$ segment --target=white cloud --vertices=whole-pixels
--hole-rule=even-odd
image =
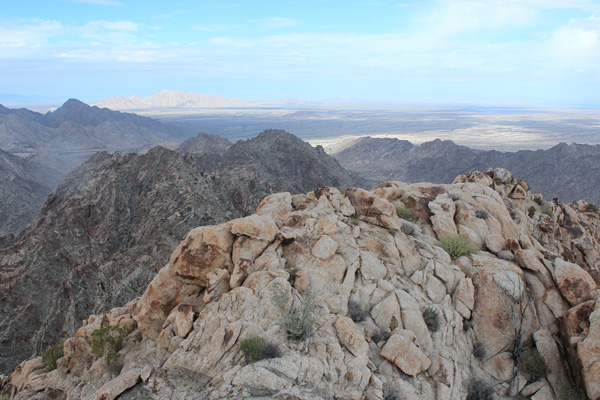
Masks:
[[[279,29],[293,26],[299,24],[299,22],[293,19],[285,17],[271,17],[273,18],[268,18],[251,20],[250,22],[256,24],[259,29],[264,30]]]

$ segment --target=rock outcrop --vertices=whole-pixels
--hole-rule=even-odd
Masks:
[[[254,215],[191,230],[141,296],[121,307],[87,318],[75,334],[64,342],[64,356],[57,360],[57,370],[45,373],[39,358],[23,362],[3,383],[2,389],[11,399],[48,398],[81,399],[212,399],[237,398],[316,399],[455,399],[523,396],[535,399],[560,399],[569,390],[582,387],[592,399],[599,399],[600,374],[597,369],[600,328],[597,306],[598,211],[586,203],[551,203],[552,213],[530,213],[529,207],[539,208],[525,181],[515,180],[507,170],[461,175],[452,185],[385,183],[369,191],[351,188],[343,194],[336,188],[322,187],[305,195],[273,194],[262,200]],[[128,333],[118,354],[118,368],[92,352],[99,328],[119,325]],[[462,253],[439,244],[450,229],[478,244],[478,253]],[[271,345],[258,361],[242,351],[242,343],[257,336]],[[413,221],[401,220],[393,211],[396,206],[411,208]],[[577,283],[565,284],[561,270],[577,269]]]
[[[265,196],[280,190],[304,193],[321,185],[353,184],[357,182],[327,155],[287,133],[277,131],[274,135],[275,145],[268,145],[269,133],[244,143],[246,147],[259,143],[264,151],[251,153],[262,160],[247,157],[236,164],[234,155],[227,157],[227,166],[211,172],[199,168],[194,155],[182,155],[158,146],[144,155],[101,152],[71,174],[48,198],[40,214],[12,245],[0,248],[0,315],[0,373],[8,372],[24,359],[40,353],[49,344],[74,333],[81,319],[127,302],[141,294],[187,232],[198,226],[216,224],[251,214]],[[273,238],[264,236],[268,225],[258,225],[261,234],[247,243],[252,249],[242,251],[239,242],[233,247],[237,260],[233,276],[241,280],[246,266],[243,261]],[[224,283],[222,275],[203,274],[192,279]],[[277,202],[263,205],[277,214],[290,211]],[[254,167],[267,165],[270,158],[281,161],[277,169],[266,170]],[[250,237],[255,234],[235,225],[233,233]],[[295,161],[286,166],[282,162],[287,158]],[[270,226],[273,235],[277,228]]]

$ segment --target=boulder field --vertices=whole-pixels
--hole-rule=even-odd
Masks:
[[[191,229],[140,298],[105,313],[88,317],[74,336],[66,339],[55,369],[48,372],[40,357],[22,362],[10,376],[1,376],[2,393],[12,399],[251,399],[473,399],[530,398],[536,400],[600,398],[600,314],[597,289],[600,264],[600,215],[595,206],[582,201],[566,204],[556,200],[548,202],[530,192],[528,184],[502,169],[462,174],[451,184],[387,182],[371,189],[321,187],[307,194],[277,193],[264,198],[253,215],[216,225]],[[124,333],[116,354],[98,353],[98,333],[104,328]],[[247,348],[251,341],[268,344],[256,358]],[[451,248],[445,239],[461,237]]]

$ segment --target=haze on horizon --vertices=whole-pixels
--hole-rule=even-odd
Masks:
[[[279,100],[287,98],[306,101],[337,99],[415,104],[600,107],[600,1],[587,0],[462,0],[390,1],[386,0],[256,1],[185,1],[153,2],[137,0],[47,0],[4,3],[0,12],[0,102],[63,101],[71,97],[90,103],[112,96],[152,95],[164,89],[213,94],[249,100]]]

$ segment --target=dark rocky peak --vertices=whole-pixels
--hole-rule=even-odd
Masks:
[[[205,133],[199,133],[197,136],[187,139],[177,148],[177,152],[184,154],[189,152],[197,155],[201,155],[209,153],[222,153],[234,144],[230,142],[230,141],[217,135]]]
[[[120,119],[120,113],[106,109],[101,109],[97,107],[92,107],[76,99],[70,99],[59,108],[52,112],[47,113],[46,115],[53,126],[58,126],[67,121],[75,122],[83,126],[96,126],[108,120],[115,119]]]

